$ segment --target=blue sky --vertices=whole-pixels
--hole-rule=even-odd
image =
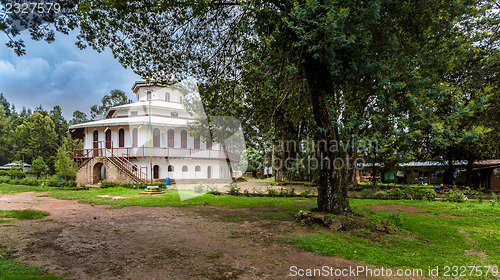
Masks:
[[[7,38],[5,34],[0,33],[0,90],[11,104],[15,104],[17,112],[21,110],[23,106],[33,109],[42,103],[44,109],[49,110],[55,105],[61,105],[65,118],[70,119],[74,110],[79,110],[88,114],[91,105],[100,103],[100,99],[112,89],[124,90],[129,97],[134,100],[135,96],[131,90],[133,83],[141,78],[130,69],[126,69],[117,62],[110,51],[99,53],[89,48],[81,50],[75,46],[76,32],[70,35],[56,34],[56,42],[49,44],[44,41],[34,41],[30,39],[26,31],[22,31],[22,37],[25,41],[27,54],[19,57],[13,53],[12,49],[6,47]]]

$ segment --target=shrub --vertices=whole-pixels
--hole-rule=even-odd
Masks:
[[[271,188],[268,188],[267,191],[267,196],[272,197],[277,197],[279,195],[278,191]]]
[[[61,188],[75,188],[77,187],[77,183],[74,181],[62,181],[64,182],[60,182],[58,187]]]
[[[236,196],[240,195],[240,188],[235,184],[233,186],[232,184],[229,190],[227,194]]]
[[[117,182],[107,181],[106,182],[105,180],[100,182],[100,187],[103,188],[107,188],[116,187],[120,185],[121,184]]]
[[[393,220],[395,225],[398,227],[401,227],[402,225],[402,218],[399,212],[390,212],[389,215],[389,219]]]
[[[26,179],[19,180],[19,184],[21,185],[34,186],[39,186],[41,183],[37,180],[32,180],[25,178]]]
[[[137,188],[133,185],[135,184],[129,183],[121,183],[120,186],[124,188],[134,189]]]
[[[208,185],[206,189],[208,194],[219,195],[220,195],[220,192],[219,192],[217,187],[213,185],[210,185],[209,187]]]
[[[9,174],[7,170],[0,170],[0,176],[9,176]]]
[[[9,172],[8,170],[8,175],[13,179],[22,179],[26,178],[26,174],[21,171],[17,170],[10,170]]]
[[[404,191],[402,189],[398,188],[394,188],[390,189],[385,192],[386,194],[386,199],[395,200],[402,199],[406,197],[406,195]]]
[[[446,192],[443,196],[443,200],[451,202],[455,202],[459,203],[464,202],[468,199],[467,198],[462,192],[454,190],[455,191],[450,191]]]
[[[7,177],[3,176],[5,177],[0,177],[0,184],[5,183],[9,183],[10,179],[10,177]]]
[[[144,183],[136,183],[134,184],[134,188],[139,189],[144,189],[148,187],[149,185],[150,187],[150,183],[146,183],[142,182]]]
[[[302,192],[299,194],[299,196],[307,198],[311,196],[311,194],[309,190],[306,190]]]
[[[486,196],[483,192],[479,191],[478,192],[476,196],[476,198],[479,203],[483,203],[484,199],[485,201]]]
[[[435,199],[436,198],[436,194],[435,190],[431,188],[426,188],[418,187],[416,188],[412,188],[413,190],[413,199],[419,200],[423,200],[425,199],[429,201],[431,201]]]
[[[194,187],[194,191],[197,193],[201,193],[205,192],[205,186],[203,184],[199,184]]]
[[[166,188],[166,183],[164,182],[158,182],[154,183],[155,186],[159,186],[158,187],[163,189]]]
[[[375,194],[381,191],[380,190],[379,188],[371,189],[373,188],[365,188],[363,189],[362,189],[359,195],[362,199],[366,199],[375,198]],[[385,193],[384,194],[385,196]]]
[[[57,187],[59,186],[59,182],[55,180],[47,180],[46,182],[46,186],[53,187]]]

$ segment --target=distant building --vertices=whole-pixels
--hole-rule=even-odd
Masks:
[[[177,89],[173,87],[151,84],[144,81],[137,81],[132,89],[136,96],[136,102],[110,108],[105,119],[70,126],[69,130],[73,138],[83,139],[84,149],[74,150],[74,158],[80,163],[80,169],[77,175],[77,182],[88,184],[94,184],[104,179],[111,181],[134,182],[147,181],[152,177],[157,180],[163,180],[167,178],[178,179],[201,180],[231,178],[230,160],[239,162],[239,156],[223,150],[221,145],[208,139],[193,138],[187,125],[195,119],[187,113],[183,105],[183,94]],[[149,126],[149,119],[151,119],[151,136]],[[150,155],[152,159],[152,165],[150,161]]]
[[[2,166],[0,166],[0,170],[10,170],[17,167],[21,163],[10,163]],[[24,163],[22,169],[23,172],[26,173],[30,171],[31,165],[26,163]]]
[[[383,182],[389,183],[414,184],[426,183],[429,185],[439,185],[444,183],[448,172],[448,164],[444,162],[411,162],[398,164],[398,167],[387,170],[383,168],[380,164],[375,164],[376,174],[377,178]],[[500,191],[500,160],[483,160],[474,163],[472,171],[472,187],[477,188],[482,188],[486,190],[491,190]],[[467,161],[453,161],[455,183],[458,185],[467,185]],[[373,164],[365,164],[362,169],[358,169],[357,176],[358,182],[370,182],[373,170]]]

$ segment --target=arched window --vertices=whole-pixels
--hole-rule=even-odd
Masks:
[[[111,131],[112,130],[108,129],[106,131],[106,147],[107,149],[111,149],[112,145],[111,138]]]
[[[160,147],[160,132],[159,128],[154,128],[153,131],[153,147]]]
[[[94,148],[98,148],[99,147],[95,145],[99,144],[97,142],[99,141],[98,136],[98,131],[96,130],[94,130],[93,134]]]
[[[159,167],[158,165],[154,165],[153,170],[153,177],[154,179],[158,179],[159,177]]]
[[[134,128],[132,132],[132,142],[133,142],[132,146],[134,147],[138,147],[138,129],[136,128]]]
[[[187,148],[187,134],[186,130],[182,130],[181,133],[181,148]]]
[[[99,141],[98,143],[99,139],[98,132],[97,130],[94,130],[93,135],[93,146],[94,150],[93,152],[93,156],[98,156],[99,150],[98,151],[99,145]]]
[[[174,146],[174,131],[173,129],[169,129],[167,134],[168,138],[168,147],[169,147],[173,148]]]
[[[212,148],[212,142],[209,138],[206,142],[206,148],[207,150],[211,150]]]
[[[200,166],[196,166],[195,168],[195,172],[201,172],[201,167]]]
[[[123,128],[122,128],[120,129],[119,130],[119,147],[124,147],[124,132],[125,132]]]
[[[188,172],[188,168],[185,164],[182,168],[182,172]]]
[[[211,174],[212,176],[211,171],[211,166],[208,166],[207,169],[207,178],[211,178]]]
[[[166,93],[165,94],[165,101],[170,102],[170,93],[168,92]]]
[[[198,136],[194,138],[194,149],[200,149],[200,137]]]
[[[174,166],[173,165],[169,165],[168,168],[168,172],[174,172]]]

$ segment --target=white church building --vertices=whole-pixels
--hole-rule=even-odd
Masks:
[[[168,178],[178,180],[187,179],[191,180],[195,179],[199,180],[231,178],[231,162],[239,162],[239,156],[223,149],[223,145],[198,137],[193,137],[188,125],[195,120],[186,110],[183,104],[183,93],[175,87],[151,84],[145,81],[139,81],[134,83],[132,90],[136,95],[136,102],[110,108],[104,119],[70,126],[69,130],[73,138],[83,139],[83,149],[74,150],[74,158],[79,164],[80,169],[77,175],[77,181],[81,183],[95,184],[104,179],[111,181],[132,181],[136,182],[149,181],[152,177],[156,180],[164,180]]]

